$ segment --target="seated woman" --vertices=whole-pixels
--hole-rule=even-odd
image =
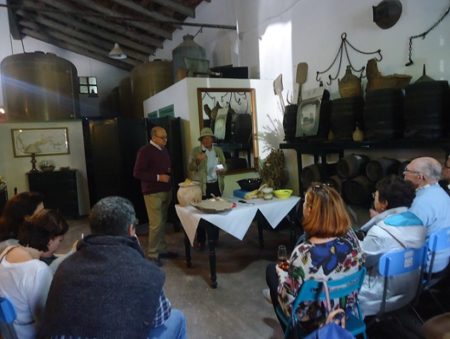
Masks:
[[[43,199],[43,195],[36,192],[24,192],[17,194],[7,201],[0,219],[0,254],[8,245],[17,244],[17,237],[19,226],[23,223],[25,216],[30,216],[44,208]]]
[[[40,260],[44,262],[48,265],[52,264],[57,257],[55,254],[64,238],[65,233],[67,233],[69,226],[65,219],[52,213],[49,217],[49,222],[47,226],[47,232],[49,233],[50,239],[47,245],[48,250],[41,255]],[[58,216],[58,220],[56,219]]]
[[[350,225],[350,218],[346,210],[342,199],[336,190],[324,184],[314,182],[306,192],[303,207],[303,227],[306,234],[306,240],[295,247],[288,262],[290,267],[285,271],[273,263],[268,266],[266,272],[266,278],[274,308],[280,305],[286,316],[290,317],[292,305],[304,281],[311,279],[325,281],[342,278],[359,270],[363,264],[363,259],[358,240]],[[307,331],[315,330],[325,319],[325,309],[322,305],[304,303],[300,305],[297,311],[301,326]],[[345,309],[353,309],[353,298],[349,298]],[[339,307],[338,300],[332,300],[333,310]]]
[[[426,230],[417,216],[407,210],[415,197],[415,190],[411,183],[393,175],[381,179],[376,185],[376,191],[374,195],[374,210],[380,213],[384,212],[385,218],[380,220],[380,214],[376,216],[364,226],[367,234],[361,242],[361,247],[366,256],[367,273],[359,295],[360,305],[365,316],[375,315],[379,310],[383,292],[384,278],[378,275],[378,263],[381,256],[389,250],[404,248],[419,248],[425,244]],[[409,303],[415,296],[419,276],[415,275],[404,275],[399,277],[392,278],[389,282],[390,287],[387,296],[386,311],[397,309]]]
[[[14,245],[8,246],[1,255],[0,260],[0,296],[5,297],[11,301],[14,306],[17,316],[14,326],[19,338],[35,338],[37,325],[42,314],[53,275],[49,267],[43,262],[39,260],[40,256],[48,250],[48,245],[52,236],[51,229],[55,228],[55,224],[62,225],[66,222],[58,212],[53,210],[44,209],[26,219],[20,227],[17,235],[19,243]]]

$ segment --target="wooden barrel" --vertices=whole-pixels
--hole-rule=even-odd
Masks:
[[[330,124],[330,128],[333,132],[334,136],[334,140],[352,140],[352,134],[356,125],[363,127],[363,122],[362,115],[364,103],[363,97],[353,97],[337,99],[331,101]]]
[[[443,81],[428,81],[415,83],[406,87],[405,92],[405,115],[404,119],[405,127],[404,138],[419,138],[432,139],[439,138],[448,133],[447,129],[449,117],[448,113],[450,108],[449,87],[447,80]]]
[[[325,182],[325,179],[330,176],[335,174],[336,170],[337,164],[315,164],[304,167],[302,170],[301,177],[301,183],[302,187],[306,190],[310,186],[312,182]]]
[[[342,193],[344,198],[347,203],[355,205],[364,206],[369,206],[371,202],[372,198],[372,194],[374,190],[374,184],[365,176],[360,175],[344,182],[342,188]]]
[[[326,178],[324,182],[328,184],[335,189],[340,193],[342,193],[342,187],[344,180],[340,177],[337,175],[333,175],[327,178]]]
[[[366,167],[365,171],[366,175],[370,181],[375,182],[390,174],[397,174],[400,164],[399,160],[388,158],[383,157],[378,159],[369,161]]]
[[[367,140],[380,140],[400,138],[403,132],[403,93],[401,89],[381,89],[372,91],[366,93],[365,104],[363,113],[365,136]]]
[[[345,178],[352,178],[365,173],[365,168],[370,159],[364,155],[354,154],[346,156],[339,160],[337,164],[337,173],[340,177]]]

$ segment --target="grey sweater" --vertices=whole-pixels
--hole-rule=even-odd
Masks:
[[[129,237],[92,235],[83,239],[78,245],[77,251],[63,262],[55,273],[48,297],[42,325],[39,332],[39,338],[46,338],[52,336],[66,336],[94,338],[146,338],[149,332],[154,319],[165,278],[163,271],[145,259],[141,249],[135,238]]]

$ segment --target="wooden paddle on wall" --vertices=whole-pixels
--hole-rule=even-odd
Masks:
[[[285,106],[284,101],[282,95],[283,87],[282,78],[282,74],[281,74],[274,80],[273,84],[274,90],[275,95],[279,96],[280,104],[284,115],[285,111]]]
[[[299,105],[301,101],[302,93],[302,85],[306,82],[307,78],[308,68],[308,64],[304,62],[297,64],[296,81],[298,85],[298,91],[297,104]]]

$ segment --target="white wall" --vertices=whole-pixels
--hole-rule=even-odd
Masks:
[[[23,128],[39,128],[68,127],[69,154],[48,156],[48,155],[36,156],[37,166],[43,160],[51,160],[55,165],[56,169],[69,166],[72,169],[77,169],[79,173],[78,193],[79,199],[79,209],[80,215],[86,215],[89,211],[89,199],[84,148],[82,126],[80,120],[69,120],[71,121],[49,122],[6,123],[0,124],[0,173],[7,183],[9,197],[13,196],[15,187],[18,192],[29,191],[26,173],[31,169],[30,157],[14,157],[11,130]]]
[[[206,28],[196,36],[195,41],[205,48],[212,66],[232,63],[236,66],[248,66],[254,75],[259,75],[264,79],[272,80],[281,72],[285,80],[285,88],[292,92],[297,62],[307,62],[309,66],[308,79],[304,89],[313,88],[318,85],[315,79],[316,71],[322,71],[330,65],[338,50],[342,33],[346,31],[348,40],[357,48],[364,51],[374,51],[380,48],[384,57],[378,68],[383,74],[406,73],[413,76],[413,81],[421,75],[422,65],[426,64],[428,75],[437,80],[450,79],[450,46],[448,41],[450,30],[450,16],[445,18],[425,39],[415,39],[413,43],[413,55],[414,65],[405,67],[408,57],[408,36],[419,34],[431,27],[444,13],[449,5],[448,0],[435,0],[431,1],[415,0],[402,1],[403,9],[400,19],[394,26],[386,30],[379,28],[372,20],[372,7],[378,4],[380,0],[320,0],[273,0],[217,1],[205,2],[198,6],[195,19],[191,22],[218,24],[237,25],[239,32]],[[182,36],[188,33],[196,34],[200,28],[186,26],[181,30],[176,31],[172,40],[165,43],[163,50],[157,52],[155,57],[170,59],[172,49],[182,42]],[[369,57],[350,52],[350,56],[355,66],[365,66]],[[337,86],[335,82],[330,88],[332,94],[337,96]],[[339,77],[344,76],[344,66]]]

